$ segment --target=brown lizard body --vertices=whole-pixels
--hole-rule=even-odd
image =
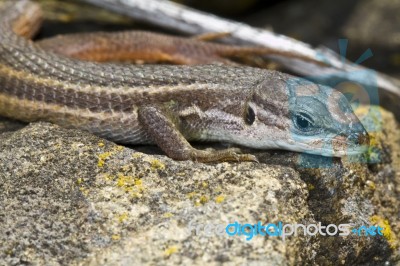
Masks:
[[[101,64],[68,58],[45,50],[18,35],[32,36],[30,25],[39,25],[40,8],[28,0],[6,2],[0,10],[0,114],[9,117],[29,122],[41,120],[56,123],[66,127],[79,128],[117,142],[130,144],[155,143],[172,158],[182,160],[190,159],[207,162],[229,160],[256,160],[252,154],[237,154],[235,150],[207,151],[194,149],[187,141],[223,141],[261,149],[277,148],[332,156],[340,156],[360,152],[360,145],[368,144],[368,135],[352,111],[345,97],[335,90],[278,72],[248,67],[213,65],[194,66]]]

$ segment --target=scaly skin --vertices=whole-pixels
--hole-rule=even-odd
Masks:
[[[170,157],[179,160],[193,160],[208,162],[232,160],[239,161],[256,161],[255,156],[248,154],[238,154],[236,150],[206,151],[194,149],[188,142],[193,140],[229,142],[260,149],[278,148],[326,155],[341,156],[360,151],[359,146],[368,143],[368,135],[352,111],[346,99],[338,92],[282,73],[247,67],[212,65],[192,66],[146,65],[141,66],[92,63],[64,57],[44,50],[28,40],[18,35],[31,36],[40,23],[40,8],[28,0],[6,2],[0,10],[0,115],[25,121],[48,121],[66,127],[82,129],[116,142],[130,144],[156,143]]]

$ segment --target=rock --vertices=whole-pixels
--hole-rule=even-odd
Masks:
[[[392,115],[382,110],[383,132],[376,134],[375,142],[381,149],[380,162],[371,164],[326,159],[282,151],[258,152],[260,163],[233,163],[207,164],[174,161],[163,155],[149,155],[107,141],[81,131],[66,129],[46,123],[35,123],[17,131],[0,135],[0,264],[15,265],[21,264],[46,265],[157,264],[214,264],[221,263],[232,264],[267,263],[276,265],[381,263],[398,259],[399,214],[400,144],[399,128]],[[359,237],[353,234],[346,236],[304,236],[300,230],[300,236],[288,236],[284,241],[282,237],[257,235],[246,241],[247,236],[207,235],[201,224],[228,224],[236,222],[243,223],[278,223],[327,224],[353,223],[357,226],[375,224],[385,227],[384,236]]]

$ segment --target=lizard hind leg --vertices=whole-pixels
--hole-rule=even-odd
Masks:
[[[200,150],[193,148],[180,132],[176,124],[174,124],[173,120],[166,115],[161,107],[155,106],[148,106],[139,108],[139,121],[155,143],[170,157],[176,160],[190,160],[209,163],[213,162],[232,161],[250,161],[257,162],[255,155],[245,154],[239,154],[236,149],[212,150]]]

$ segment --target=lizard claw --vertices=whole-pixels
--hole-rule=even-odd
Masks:
[[[258,164],[258,160],[255,155],[249,154],[243,154],[241,149],[237,148],[231,148],[226,150],[220,151],[219,152],[221,156],[220,161],[225,161],[244,162],[257,162]]]
[[[230,148],[224,151],[229,152],[233,160],[229,160],[231,161],[235,161],[242,162],[246,161],[251,162],[255,162],[259,163],[257,157],[251,154],[243,154],[243,151],[239,148]]]

